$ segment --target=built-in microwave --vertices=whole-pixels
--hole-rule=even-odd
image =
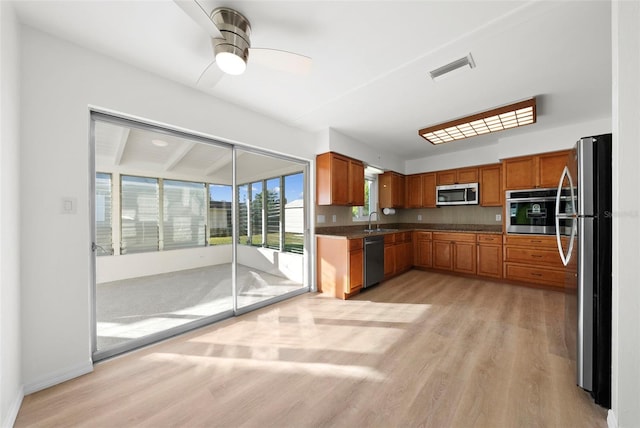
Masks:
[[[437,195],[436,205],[470,205],[479,203],[478,183],[465,183],[467,184],[444,185],[436,186],[436,197]]]
[[[556,200],[557,189],[553,188],[545,189],[515,190],[506,192],[505,216],[506,220],[506,233],[543,234],[554,235],[556,232],[555,222]],[[561,191],[560,204],[566,204],[570,203],[570,192],[568,188]],[[560,234],[566,234],[571,231],[562,230]]]

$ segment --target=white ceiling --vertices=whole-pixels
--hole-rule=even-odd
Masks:
[[[225,5],[237,9],[251,21],[253,47],[277,48],[313,57],[312,72],[306,76],[292,75],[249,62],[247,71],[242,76],[224,76],[213,88],[196,86],[197,79],[213,58],[208,33],[173,1],[54,1],[18,1],[15,6],[23,23],[247,108],[312,132],[330,127],[353,138],[408,159],[491,144],[498,138],[611,116],[611,25],[609,1],[267,1],[230,1],[198,0],[207,11]],[[418,129],[534,96],[538,97],[538,124],[438,146],[432,146],[417,135]],[[471,52],[478,67],[434,83],[427,72]]]

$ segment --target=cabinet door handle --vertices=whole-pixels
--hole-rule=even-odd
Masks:
[[[536,258],[542,258],[542,255],[532,254],[531,257]]]
[[[543,241],[539,240],[531,240],[532,243],[540,243]]]
[[[534,273],[536,272],[530,274],[533,276],[537,277],[541,277],[544,276],[540,273]]]

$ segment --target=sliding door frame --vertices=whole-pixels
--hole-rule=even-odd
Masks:
[[[246,313],[311,291],[313,287],[311,275],[310,232],[309,226],[311,210],[309,206],[310,196],[309,179],[310,161],[280,154],[236,143],[225,142],[165,125],[160,125],[92,107],[89,110],[89,179],[90,227],[90,247],[89,251],[90,265],[90,327],[91,335],[90,342],[93,363],[211,324],[221,320]],[[97,330],[96,235],[95,213],[96,207],[95,195],[96,155],[95,126],[98,121],[179,137],[206,144],[230,149],[232,156],[232,248],[231,276],[232,280],[232,309],[223,312],[135,339],[101,350],[97,350]],[[252,153],[273,157],[300,164],[303,172],[303,198],[304,202],[303,221],[304,240],[303,257],[303,283],[302,288],[240,308],[238,308],[237,265],[238,240],[239,236],[237,204],[237,149]]]

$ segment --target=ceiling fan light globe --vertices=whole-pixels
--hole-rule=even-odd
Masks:
[[[239,75],[243,74],[246,69],[246,63],[244,59],[231,52],[220,52],[216,54],[216,63],[221,70],[225,73],[232,75]]]

